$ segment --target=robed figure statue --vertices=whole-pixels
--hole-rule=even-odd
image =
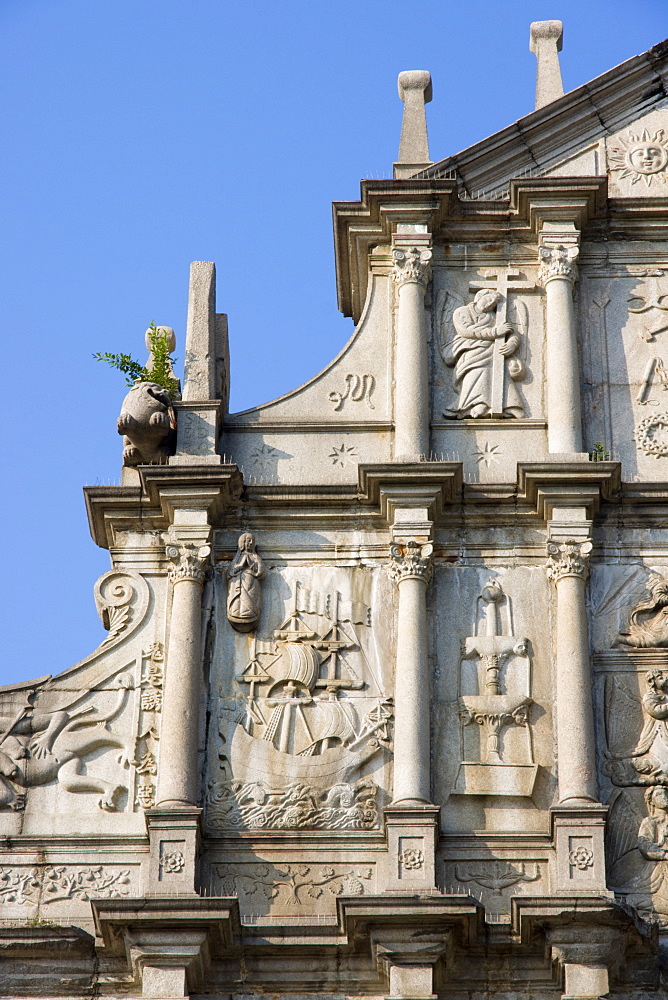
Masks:
[[[454,387],[458,394],[457,405],[445,413],[445,417],[477,418],[495,415],[507,417],[520,417],[524,415],[524,406],[515,382],[524,378],[525,365],[516,355],[521,343],[521,333],[509,322],[498,322],[496,308],[504,297],[492,289],[481,289],[470,304],[455,309],[452,315],[454,336],[443,352],[444,360],[449,367],[454,367]],[[498,378],[498,400],[495,406],[495,382]]]
[[[265,575],[264,563],[256,551],[254,536],[250,532],[241,533],[238,542],[238,550],[227,572],[228,582],[227,607],[227,617],[233,628],[240,632],[249,632],[255,629],[259,621],[261,610],[261,582]]]

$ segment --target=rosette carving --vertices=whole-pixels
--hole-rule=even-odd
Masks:
[[[547,548],[548,552],[548,562],[546,568],[548,577],[555,585],[563,578],[567,576],[574,576],[586,580],[589,572],[589,556],[592,550],[592,543],[588,541],[582,542],[575,540],[566,540],[562,542],[548,542]]]
[[[429,581],[433,569],[431,557],[433,552],[433,545],[429,543],[422,543],[412,540],[405,543],[391,545],[390,549],[391,561],[389,568],[389,575],[394,582],[399,583],[405,579],[412,578]]]
[[[169,541],[166,546],[166,554],[171,563],[168,571],[170,579],[173,584],[186,580],[190,580],[202,584],[205,578],[208,566],[211,549],[209,545],[200,545],[190,542],[177,542]]]
[[[430,250],[414,247],[409,249],[395,249],[392,254],[394,263],[393,277],[398,286],[411,282],[426,286],[430,278],[432,253]]]
[[[579,248],[575,246],[567,246],[560,245],[551,247],[540,247],[539,252],[541,263],[538,274],[538,282],[543,285],[552,279],[559,278],[575,283],[578,277],[578,272],[576,261],[579,254]]]

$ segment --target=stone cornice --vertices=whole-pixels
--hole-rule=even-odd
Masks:
[[[333,213],[338,304],[342,313],[358,322],[365,304],[369,275],[369,252],[375,244],[390,244],[398,223],[425,223],[431,231],[438,227],[442,218],[448,214],[455,184],[448,180],[411,180],[365,180],[361,182],[361,200],[356,202],[333,202]]]
[[[568,456],[554,456],[554,460],[537,463],[518,463],[518,477],[517,488],[518,496],[533,506],[540,517],[546,520],[551,519],[553,507],[587,507],[590,517],[598,511],[601,499],[610,500],[616,495],[620,487],[621,465],[616,462],[595,462],[571,460]]]
[[[471,194],[481,191],[493,191],[508,185],[509,179],[529,172],[544,172],[567,160],[588,145],[598,142],[603,135],[616,132],[661,105],[668,90],[668,41],[663,41],[642,54],[634,57],[539,109],[531,112],[516,122],[464,150],[433,164],[415,177],[422,178],[450,177],[456,172],[458,182]]]
[[[377,506],[383,518],[389,523],[393,522],[392,510],[399,506],[412,506],[419,504],[428,507],[431,519],[437,519],[446,504],[458,502],[462,492],[462,464],[457,462],[425,462],[421,463],[389,463],[374,465],[360,464],[358,472],[361,503]]]

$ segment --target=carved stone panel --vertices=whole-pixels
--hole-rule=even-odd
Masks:
[[[266,605],[262,629],[252,636],[220,635],[214,659],[219,688],[212,744],[218,754],[210,758],[206,818],[211,831],[230,829],[330,829],[377,830],[387,792],[392,753],[392,706],[390,681],[382,676],[370,627],[373,611],[367,600],[353,597],[351,571],[328,572],[330,583],[308,571],[286,578],[270,571],[265,584]],[[234,663],[234,675],[225,671],[225,664]],[[312,576],[308,587],[298,577]]]
[[[455,794],[531,796],[537,772],[533,759],[531,732],[531,664],[528,639],[504,633],[500,617],[501,608],[511,622],[509,600],[496,580],[490,579],[482,590],[479,601],[484,610],[484,627],[481,634],[464,639],[460,664],[460,686],[459,713],[461,740],[461,762],[454,788]]]

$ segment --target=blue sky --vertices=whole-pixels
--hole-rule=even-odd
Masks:
[[[206,0],[0,0],[0,104],[2,108],[0,309],[4,367],[2,572],[0,684],[61,671],[89,653],[104,636],[93,602],[93,581],[109,568],[109,556],[89,538],[81,486],[118,481],[122,445],[114,426],[124,392],[123,377],[92,360],[93,351],[126,351],[144,359],[143,332],[150,321],[175,327],[182,359],[189,261],[215,260],[218,272],[218,310],[229,313],[234,410],[268,400],[302,383],[336,354],[353,329],[336,310],[330,201],[358,198],[360,178],[389,176],[398,148],[402,107],[395,82],[402,69],[425,68],[432,72],[434,100],[428,107],[431,155],[438,160],[505,126],[533,108],[535,60],[527,48],[530,21],[557,17],[565,22],[562,71],[569,90],[668,36],[668,7],[664,0],[513,1],[372,0],[249,0],[244,4]]]

